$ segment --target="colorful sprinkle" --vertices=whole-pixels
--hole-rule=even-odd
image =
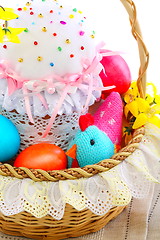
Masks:
[[[54,21],[50,21],[51,25],[53,22]]]
[[[39,14],[38,16],[39,18],[43,18],[43,14]]]
[[[84,50],[84,46],[81,46],[81,50]]]
[[[19,62],[23,62],[23,58],[19,58],[18,61]]]
[[[36,41],[35,40],[34,45],[38,45],[38,42]]]
[[[71,43],[70,39],[66,39],[65,41],[68,45],[69,44]]]
[[[61,53],[62,49],[61,47],[60,47],[58,47],[58,51],[60,51]]]
[[[53,61],[52,63],[51,61],[50,66],[53,67],[54,65]]]
[[[35,22],[32,22],[32,25],[35,25]]]
[[[26,11],[27,11],[27,7],[24,7],[23,10]]]
[[[6,49],[7,49],[7,45],[3,45],[3,48]]]
[[[74,18],[74,15],[72,14],[68,17],[72,19]]]
[[[72,10],[75,12],[77,12],[77,9],[75,8]]]
[[[53,33],[53,36],[57,36],[57,33]]]
[[[30,15],[34,15],[34,12],[30,12]]]
[[[43,57],[39,56],[38,55],[37,61],[41,62],[43,59]]]
[[[64,25],[67,23],[64,21],[60,21],[61,24]]]
[[[82,11],[78,11],[78,13],[82,14],[83,12]]]
[[[31,4],[32,3],[28,2],[27,1],[26,6],[30,6]]]
[[[22,11],[22,8],[19,8],[16,10],[21,11]]]
[[[70,58],[73,58],[74,56],[74,54],[72,54],[71,53]]]
[[[29,32],[28,28],[27,28],[23,31],[25,32]]]
[[[84,31],[80,31],[79,34],[81,36],[82,36],[86,33]]]
[[[95,38],[95,37],[92,33],[91,38]]]
[[[50,13],[53,13],[53,10],[50,10]]]
[[[43,27],[42,30],[43,32],[47,32],[47,28],[45,27]]]

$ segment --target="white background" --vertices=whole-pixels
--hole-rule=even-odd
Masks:
[[[127,61],[131,70],[133,80],[136,79],[138,73],[139,63],[138,51],[136,42],[131,34],[129,21],[128,16],[123,6],[119,0],[68,0],[70,2],[76,7],[80,7],[87,17],[88,14],[100,39],[104,40],[106,43],[106,48],[111,50],[124,52],[123,56]],[[143,38],[146,45],[150,54],[150,61],[148,71],[148,82],[154,82],[160,88],[160,0],[134,0],[137,8],[138,19],[140,24],[143,35]],[[0,4],[4,6],[8,5],[11,6],[15,6],[17,2],[25,2],[28,0],[0,0]],[[67,0],[64,0],[66,4]]]

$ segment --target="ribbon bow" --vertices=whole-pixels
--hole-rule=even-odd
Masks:
[[[23,84],[23,82],[21,78],[11,69],[6,67],[4,64],[0,64],[0,79],[6,79],[8,83],[8,94],[9,96],[13,94],[16,90],[22,88]]]

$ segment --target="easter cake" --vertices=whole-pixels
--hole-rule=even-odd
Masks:
[[[129,14],[132,32],[138,44],[141,64],[137,82],[131,83],[131,75],[127,64],[118,53],[103,49],[104,43],[96,41],[95,30],[89,27],[89,21],[78,8],[68,6],[56,0],[31,0],[26,2],[21,0],[14,0],[14,10],[6,6],[0,6],[0,137],[0,231],[8,234],[38,239],[55,240],[81,236],[101,229],[112,219],[119,215],[130,202],[132,197],[141,198],[148,194],[151,182],[159,182],[159,175],[160,171],[158,146],[160,139],[160,130],[153,125],[148,124],[149,120],[156,120],[154,114],[159,112],[159,105],[155,106],[157,97],[155,87],[153,99],[149,94],[147,99],[141,99],[145,96],[146,74],[149,57],[141,36],[134,3],[128,0],[121,0]]]
[[[103,44],[97,44],[94,30],[90,28],[86,18],[80,10],[63,4],[56,1],[44,1],[36,0],[27,2],[23,5],[19,0],[15,1],[14,17],[9,17],[6,26],[0,28],[1,33],[0,36],[0,99],[1,113],[10,119],[16,125],[21,136],[21,150],[34,143],[47,142],[53,143],[65,149],[69,141],[75,133],[78,126],[78,119],[81,113],[85,113],[89,106],[93,105],[100,98],[103,85],[99,74],[102,69],[100,49]],[[1,14],[5,14],[3,7],[0,8]]]

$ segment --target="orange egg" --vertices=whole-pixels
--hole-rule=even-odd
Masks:
[[[47,171],[50,170],[58,170],[65,169],[67,166],[67,158],[65,152],[59,147],[53,144],[45,143],[39,143],[41,144],[36,144],[29,147],[24,150],[19,154],[14,163],[14,166],[17,167],[23,167],[35,169],[42,169]]]

